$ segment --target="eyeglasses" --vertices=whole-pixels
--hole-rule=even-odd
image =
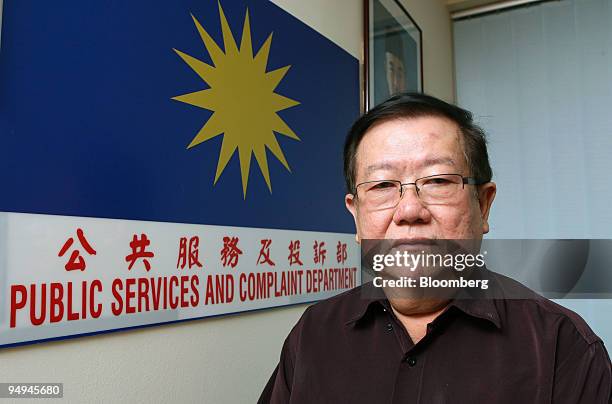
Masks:
[[[438,174],[417,179],[411,183],[403,183],[397,180],[379,180],[362,182],[356,186],[355,196],[359,199],[366,209],[385,209],[397,207],[403,195],[404,186],[409,185],[415,185],[417,195],[424,204],[444,204],[453,200],[461,189],[465,188],[465,184],[472,185],[482,185],[474,177],[464,177],[459,174]]]

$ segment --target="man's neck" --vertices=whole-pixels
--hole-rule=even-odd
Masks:
[[[404,327],[415,345],[426,335],[427,329],[427,325],[440,315],[444,311],[448,305],[450,301],[444,301],[432,307],[422,311],[416,310],[409,310],[396,302],[390,301],[393,312]]]

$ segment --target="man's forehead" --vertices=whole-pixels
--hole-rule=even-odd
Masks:
[[[436,165],[443,165],[455,167],[461,169],[465,160],[461,135],[458,126],[451,120],[444,118],[427,116],[418,118],[389,120],[378,123],[370,128],[363,137],[358,147],[356,155],[357,163],[362,173],[366,174],[379,170],[388,170],[401,168],[407,164],[413,169],[418,169]]]
[[[461,132],[457,124],[449,119],[441,117],[425,116],[411,119],[401,118],[391,119],[378,122],[371,126],[363,136],[358,145],[357,152],[373,148],[380,149],[387,148],[393,150],[397,146],[408,146],[412,149],[418,148],[425,149],[439,147],[444,145],[454,147],[460,147],[462,143],[462,139]]]
[[[458,164],[455,158],[448,156],[442,156],[440,157],[424,157],[424,158],[414,162],[415,168],[425,168],[438,165],[444,165],[454,167],[458,167]],[[400,160],[388,159],[376,162],[372,162],[366,165],[364,173],[369,174],[376,171],[387,170],[387,171],[401,169],[404,162]]]

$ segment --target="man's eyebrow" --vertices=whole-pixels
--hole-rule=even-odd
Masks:
[[[417,165],[421,167],[426,167],[436,165],[442,165],[446,164],[447,165],[456,166],[456,164],[455,160],[449,157],[443,157],[439,158],[434,158],[426,159],[422,162]]]
[[[442,157],[438,158],[429,158],[417,164],[418,167],[427,167],[437,165],[447,165],[456,166],[455,160],[449,157]],[[388,170],[397,169],[396,165],[388,162],[382,162],[378,163],[372,164],[366,167],[366,174],[370,174],[375,171],[380,170]]]
[[[393,164],[385,162],[381,162],[383,163],[378,163],[370,165],[366,168],[366,173],[369,174],[375,171],[380,170],[390,170],[396,168]]]

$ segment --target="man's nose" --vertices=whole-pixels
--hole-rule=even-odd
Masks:
[[[406,184],[402,186],[404,188],[399,202],[394,211],[393,220],[396,225],[407,224],[428,223],[431,219],[431,214],[425,205],[421,200],[418,195],[415,184]]]

